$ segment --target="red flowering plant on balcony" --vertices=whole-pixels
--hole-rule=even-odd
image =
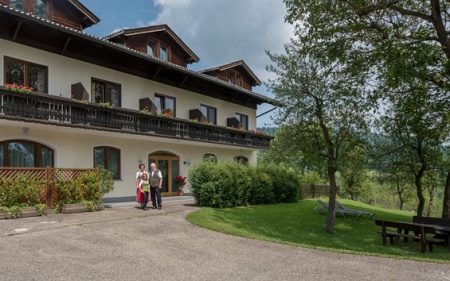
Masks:
[[[194,123],[198,123],[199,121],[199,119],[197,118],[193,118],[195,119],[189,119],[190,121]]]
[[[253,133],[258,134],[264,135],[265,134],[264,131],[258,130],[253,130]]]
[[[180,191],[186,184],[186,177],[179,176],[178,175],[175,179],[176,184],[178,185]]]
[[[148,115],[152,113],[150,112],[148,106],[145,106],[144,109],[140,110],[139,112],[142,114]]]
[[[34,89],[31,87],[26,86],[22,85],[15,84],[7,84],[6,82],[5,87],[9,90],[10,90],[23,93],[31,93]]]
[[[157,115],[160,117],[169,118],[174,118],[174,116],[172,115],[170,110],[165,110],[161,113]]]

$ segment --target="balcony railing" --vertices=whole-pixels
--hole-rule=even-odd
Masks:
[[[269,147],[272,137],[247,131],[239,131],[216,125],[207,125],[177,118],[167,118],[154,115],[143,114],[138,111],[121,108],[106,108],[90,103],[86,104],[61,97],[36,93],[27,94],[13,91],[0,87],[0,119],[14,119],[29,122],[53,124],[70,127],[82,127],[88,129],[103,130],[135,134],[148,135],[181,139],[185,140],[198,141],[264,149]]]

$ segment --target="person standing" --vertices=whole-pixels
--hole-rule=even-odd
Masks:
[[[162,183],[163,179],[162,174],[160,170],[156,168],[156,164],[155,163],[151,163],[151,170],[149,171],[150,175],[150,187],[151,199],[153,207],[153,209],[157,209],[156,208],[160,209],[162,208],[161,203],[161,195]]]
[[[141,204],[141,209],[143,206],[143,196],[142,192],[140,192],[139,184],[142,179],[142,175],[147,173],[147,177],[149,177],[148,173],[145,170],[145,164],[141,164],[143,163],[139,164],[139,170],[136,174],[136,198],[137,202]]]
[[[139,191],[140,191],[142,195],[142,199],[143,205],[142,203],[142,208],[144,211],[147,207],[147,204],[149,200],[149,193],[150,189],[149,186],[148,175],[147,173],[143,173],[142,175],[142,179],[139,184]]]

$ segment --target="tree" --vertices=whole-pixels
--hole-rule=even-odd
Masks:
[[[296,41],[292,40],[285,47],[286,54],[278,55],[267,52],[270,58],[276,65],[269,65],[268,70],[277,74],[277,79],[267,81],[267,86],[284,105],[277,119],[278,123],[288,124],[291,128],[289,132],[291,139],[297,140],[300,151],[309,157],[323,157],[327,167],[327,175],[330,186],[329,207],[326,228],[326,232],[333,232],[335,219],[336,181],[336,174],[349,151],[360,144],[358,136],[366,129],[365,119],[367,112],[366,100],[364,94],[365,89],[353,77],[341,72],[341,65],[329,60],[318,60],[314,57],[304,55],[302,51],[303,45]]]
[[[349,194],[351,199],[354,200],[364,191],[364,183],[367,177],[367,171],[366,171],[368,159],[367,159],[365,150],[360,146],[356,146],[348,152],[346,157],[346,161],[342,163],[340,174],[342,179],[342,186],[345,193]]]
[[[296,33],[300,43],[310,47],[302,49],[308,53],[327,60],[336,60],[343,63],[347,73],[373,78],[372,87],[380,91],[374,91],[373,99],[390,97],[399,101],[400,97],[395,96],[395,90],[415,91],[419,88],[430,95],[425,102],[441,106],[447,112],[449,108],[450,82],[450,3],[446,1],[435,1],[381,0],[377,1],[325,0],[284,0],[288,10],[286,21],[296,25]],[[449,176],[444,202],[444,211],[450,218],[450,178]],[[422,161],[422,167],[416,170],[416,185],[420,185],[420,180],[427,168],[426,163]],[[417,138],[416,149],[419,159],[423,142]],[[405,85],[411,88],[406,89]]]

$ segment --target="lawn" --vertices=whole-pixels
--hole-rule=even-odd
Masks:
[[[401,242],[395,247],[390,245],[382,246],[381,235],[377,233],[381,228],[375,225],[374,219],[380,219],[411,222],[413,213],[384,209],[349,200],[339,199],[340,202],[350,208],[377,213],[371,220],[364,217],[357,220],[337,216],[333,234],[325,232],[326,214],[316,214],[314,208],[320,205],[313,199],[304,199],[297,203],[270,205],[262,205],[227,209],[203,208],[188,215],[188,220],[196,225],[224,233],[251,238],[289,244],[318,249],[337,252],[379,256],[437,262],[450,263],[450,253],[445,245],[434,245],[434,253],[420,253],[420,244],[410,241],[406,243]],[[325,202],[328,198],[322,198]]]

